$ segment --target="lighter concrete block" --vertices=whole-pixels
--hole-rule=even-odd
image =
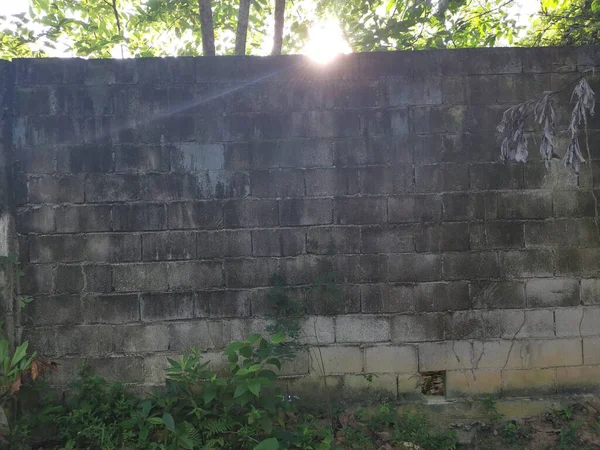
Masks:
[[[300,338],[301,342],[316,345],[330,344],[335,342],[335,335],[334,318],[327,316],[309,316],[307,319],[302,328],[302,332]]]
[[[497,394],[501,391],[501,370],[467,370],[465,371],[449,371],[446,375],[446,396],[451,398],[455,397]]]
[[[385,342],[390,341],[390,323],[387,317],[352,315],[340,316],[336,318],[336,342],[341,343],[356,343],[379,342]]]
[[[532,340],[527,343],[525,347],[527,351],[523,358],[524,363],[523,368],[542,368],[583,365],[583,360],[580,339],[555,339],[551,340]]]
[[[594,337],[590,338],[583,338],[583,345],[584,363],[587,365],[600,365],[600,337]]]
[[[486,342],[477,341],[473,342],[474,362],[474,369],[518,369],[522,368],[522,361],[521,356],[522,352],[523,342],[521,341],[497,340],[499,341],[484,341]]]
[[[367,347],[364,349],[365,353],[365,371],[369,373],[416,373],[418,370],[417,347],[413,346],[377,346],[373,347]]]
[[[170,358],[175,360],[179,359],[178,357],[162,355],[152,355],[144,357],[143,362],[145,377],[145,382],[152,385],[161,385],[165,383],[166,376],[166,369],[170,366],[166,358]]]
[[[516,336],[518,338],[533,338],[554,337],[554,314],[552,310],[530,310],[525,312],[525,324]]]
[[[448,328],[448,315],[444,313],[426,313],[422,314],[399,315],[392,318],[392,339],[393,343],[413,342],[443,340]]]
[[[557,379],[557,385],[559,389],[568,389],[570,388],[582,390],[600,390],[600,366],[578,366],[576,367],[564,367],[556,369]]]
[[[362,372],[363,368],[363,353],[361,347],[335,346],[328,347],[319,347],[311,350],[311,372],[321,374],[320,366],[322,357],[324,368],[326,374],[335,374],[358,373]]]
[[[527,303],[527,307],[542,306],[570,306],[579,296],[579,282],[575,279],[535,279],[528,281],[526,285]]]
[[[560,337],[569,337],[596,336],[600,335],[600,306],[589,306],[585,307],[563,308],[555,310],[556,330],[556,335]]]
[[[371,381],[367,378],[367,374],[361,375],[352,375],[344,375],[344,387],[351,390],[364,390],[374,392],[387,392],[395,398],[397,395],[397,376],[392,374],[371,374]]]
[[[510,370],[502,371],[502,387],[503,391],[513,392],[516,391],[541,391],[546,392],[555,390],[556,380],[556,369],[530,369],[528,370]]]
[[[310,354],[306,351],[302,351],[297,354],[293,360],[289,361],[288,360],[282,361],[281,371],[278,373],[283,376],[300,375],[305,375],[309,373],[310,367]],[[276,373],[278,371],[275,369]]]
[[[471,369],[473,366],[473,348],[470,342],[462,341],[456,341],[454,342],[423,343],[418,345],[419,359],[419,371],[424,372],[444,370],[450,370]]]

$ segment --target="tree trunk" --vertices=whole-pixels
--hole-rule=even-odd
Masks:
[[[285,0],[276,0],[275,7],[275,15],[274,20],[275,24],[274,41],[272,55],[281,55],[282,47],[283,33],[285,10]]]
[[[235,47],[235,55],[245,55],[246,51],[246,47],[248,27],[249,13],[252,0],[240,0],[237,25]]]
[[[211,5],[211,0],[198,0],[201,26],[203,53],[204,56],[215,56],[214,30]]]

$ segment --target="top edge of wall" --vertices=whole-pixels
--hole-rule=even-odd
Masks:
[[[0,64],[15,64],[16,86],[67,84],[97,85],[118,84],[166,84],[248,82],[275,80],[291,81],[373,79],[389,77],[453,76],[470,75],[569,72],[582,72],[600,67],[600,46],[582,46],[578,47],[499,48],[487,48],[376,52],[339,55],[332,61],[326,64],[320,64],[303,55],[261,56],[230,56],[111,59],[51,58],[25,59],[14,59],[12,63],[0,60]]]

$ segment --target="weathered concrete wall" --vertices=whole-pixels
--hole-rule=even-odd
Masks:
[[[104,374],[138,385],[160,383],[166,357],[200,345],[214,356],[229,342],[265,328],[265,295],[272,275],[279,272],[291,286],[303,287],[324,271],[335,269],[343,277],[343,312],[328,316],[322,303],[309,303],[308,339],[319,344],[331,385],[347,388],[373,386],[399,396],[418,392],[419,372],[447,371],[447,396],[595,388],[600,386],[600,250],[593,190],[600,183],[586,170],[578,179],[556,162],[548,172],[540,161],[533,134],[528,165],[501,163],[495,128],[506,108],[568,82],[600,62],[598,48],[566,49],[510,49],[361,54],[342,57],[329,66],[317,66],[300,57],[161,59],[114,61],[14,60],[14,119],[11,129],[14,157],[19,169],[15,184],[21,257],[27,262],[24,290],[36,297],[24,317],[24,333],[42,353],[62,363],[58,383],[66,381],[85,357]],[[293,390],[315,381],[319,371],[306,354],[287,368]],[[569,93],[557,97],[558,124],[564,129],[570,117]],[[600,159],[598,117],[588,123],[592,157]],[[370,385],[365,373],[377,374]]]

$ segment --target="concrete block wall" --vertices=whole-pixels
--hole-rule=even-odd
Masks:
[[[42,354],[62,364],[55,383],[66,383],[84,358],[105,375],[127,383],[149,385],[161,383],[166,359],[192,347],[203,347],[217,368],[224,362],[218,351],[230,342],[264,330],[269,312],[264,300],[273,274],[280,274],[298,295],[320,274],[334,269],[342,279],[343,309],[331,316],[322,303],[309,302],[305,338],[316,347],[284,368],[290,390],[298,391],[317,384],[321,357],[331,388],[385,391],[391,397],[420,395],[419,379],[422,373],[445,371],[447,397],[594,390],[600,387],[600,239],[596,223],[598,178],[585,169],[576,177],[556,161],[548,171],[540,160],[532,122],[529,164],[500,163],[496,126],[506,108],[561,86],[600,63],[600,48],[588,48],[494,49],[358,54],[343,56],[323,67],[297,56],[105,60],[16,60],[5,66],[11,74],[10,152],[15,167],[12,188],[21,258],[26,262],[23,291],[36,297],[22,316],[22,333]],[[597,116],[587,123],[593,168],[600,172],[600,122]],[[569,92],[556,98],[557,122],[563,130],[570,119]],[[560,151],[566,148],[567,133],[559,133]],[[590,83],[600,93],[598,77],[590,74]]]

